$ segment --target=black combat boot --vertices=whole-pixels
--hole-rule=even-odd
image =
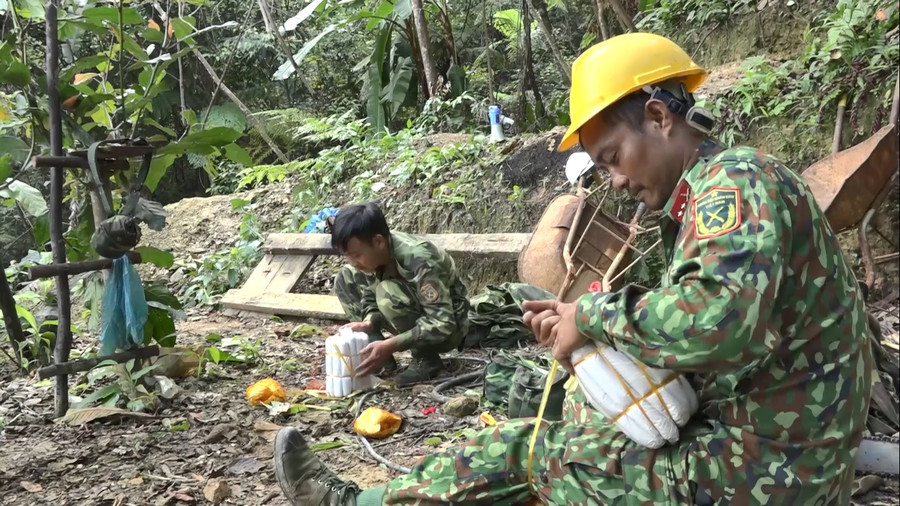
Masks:
[[[278,431],[275,441],[274,459],[276,478],[285,496],[293,506],[356,506],[356,497],[361,491],[355,483],[343,481],[327,468],[311,450],[299,432],[294,427],[285,427]]]
[[[394,380],[397,386],[403,386],[428,381],[437,377],[444,368],[441,358],[438,354],[414,354],[412,362],[406,370],[396,376]]]

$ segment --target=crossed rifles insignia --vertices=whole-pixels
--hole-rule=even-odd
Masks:
[[[695,237],[699,239],[707,239],[720,236],[739,228],[741,224],[740,201],[740,190],[736,188],[726,188],[716,187],[696,198],[693,205],[695,228]]]

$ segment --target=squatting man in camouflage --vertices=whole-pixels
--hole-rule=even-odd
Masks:
[[[460,348],[468,326],[468,303],[465,287],[458,277],[453,260],[447,253],[420,237],[389,230],[385,217],[378,205],[371,203],[347,206],[338,213],[331,226],[332,244],[348,261],[335,279],[335,291],[351,323],[346,327],[369,335],[369,345],[361,351],[362,362],[357,372],[362,376],[376,371],[395,372],[398,366],[392,353],[410,350],[413,359],[410,367],[393,378],[399,386],[432,379],[444,368],[439,354]],[[385,340],[382,330],[387,330],[393,336]]]
[[[649,290],[631,285],[612,293],[585,294],[576,303],[529,302],[525,318],[540,341],[572,373],[571,352],[591,340],[626,351],[648,366],[678,371],[693,379],[702,408],[681,431],[679,443],[652,450],[637,445],[590,407],[576,383],[570,385],[561,422],[542,422],[533,452],[533,484],[527,478],[528,447],[535,419],[516,419],[487,428],[464,446],[424,457],[410,472],[381,488],[360,491],[354,483],[342,481],[318,460],[295,429],[282,429],[276,440],[275,464],[277,480],[293,504],[514,504],[527,502],[533,491],[543,503],[621,505],[847,505],[854,474],[854,458],[866,421],[873,363],[866,315],[859,287],[822,212],[799,174],[766,153],[747,147],[724,148],[708,137],[709,114],[694,106],[693,93],[708,75],[679,46],[657,35],[634,33],[611,38],[590,48],[574,62],[570,105],[572,123],[561,141],[560,150],[580,144],[618,189],[626,190],[652,210],[661,210],[660,227],[668,266],[659,288]]]

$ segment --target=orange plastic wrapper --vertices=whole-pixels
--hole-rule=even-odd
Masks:
[[[283,401],[287,398],[286,393],[282,385],[272,378],[265,378],[249,386],[246,390],[246,395],[248,402],[252,405],[257,405],[264,404],[275,401]]]
[[[479,417],[480,421],[486,425],[484,426],[493,426],[497,423],[495,418],[491,414],[487,412],[483,412]]]
[[[402,422],[402,417],[377,407],[369,407],[354,421],[354,430],[359,434],[364,436],[378,439],[389,437],[398,431]]]

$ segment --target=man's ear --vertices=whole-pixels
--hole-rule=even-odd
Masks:
[[[377,249],[386,249],[388,244],[387,238],[381,234],[377,234],[372,237],[371,244]]]
[[[658,132],[661,136],[668,137],[671,133],[674,122],[674,117],[672,113],[664,103],[657,99],[649,99],[645,105],[645,128]]]

